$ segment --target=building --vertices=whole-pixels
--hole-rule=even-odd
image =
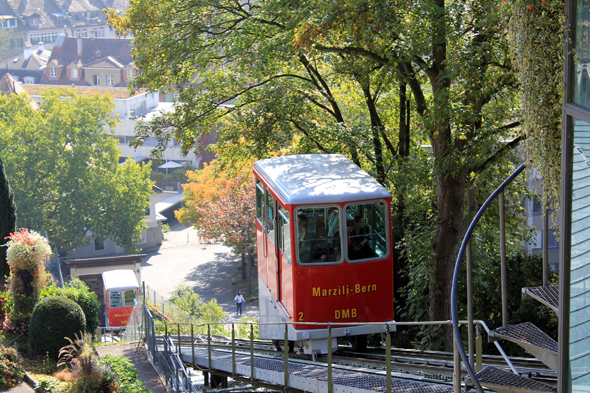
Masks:
[[[56,40],[50,57],[47,62],[41,83],[49,85],[76,86],[126,87],[129,80],[133,78],[136,71],[131,53],[131,45],[130,40],[99,38],[68,37],[62,34]]]
[[[51,55],[51,51],[46,49],[43,43],[35,45],[30,44],[30,42],[25,42],[22,53],[14,55],[0,62],[0,78],[10,72],[15,81],[25,84],[39,84],[44,74],[47,63]]]
[[[113,28],[107,25],[103,9],[110,8],[122,12],[128,7],[128,0],[8,0],[0,2],[0,28],[11,31],[10,47],[18,53],[27,41],[34,45],[42,41],[47,49],[52,49],[60,33],[73,37],[94,38],[115,38],[116,34]]]

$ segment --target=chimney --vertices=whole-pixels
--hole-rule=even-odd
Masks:
[[[23,47],[24,53],[24,59],[25,61],[29,59],[32,53],[32,46],[30,42],[31,41],[28,41],[24,43],[24,49]]]
[[[42,41],[38,42],[38,51],[41,52],[44,50],[44,42],[40,42]]]
[[[82,39],[81,37],[77,37],[77,52],[78,56],[81,56],[82,54]]]

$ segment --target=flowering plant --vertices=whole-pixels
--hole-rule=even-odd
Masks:
[[[51,254],[51,249],[46,239],[37,232],[26,229],[22,229],[21,231],[12,233],[8,238],[9,240],[6,244],[8,248],[7,253],[7,262],[11,268],[21,269],[29,267],[35,263],[47,261]]]
[[[18,354],[14,348],[7,348],[0,345],[0,389],[6,389],[14,387],[17,385],[18,381],[24,377],[24,372],[18,363]]]
[[[44,264],[51,254],[51,250],[46,239],[36,232],[23,229],[13,233],[8,238],[7,262],[10,268],[9,283],[10,307],[5,309],[6,314],[2,328],[20,334],[26,334],[33,309],[39,297],[39,292],[47,283],[47,277]]]

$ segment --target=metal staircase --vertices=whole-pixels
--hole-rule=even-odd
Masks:
[[[466,388],[475,387],[478,392],[483,393],[483,387],[499,393],[538,392],[557,392],[556,388],[546,384],[517,374],[515,369],[511,372],[495,367],[488,366],[476,374],[467,358],[460,336],[458,318],[457,294],[458,278],[461,262],[475,226],[491,202],[500,194],[503,201],[503,191],[524,169],[524,164],[507,178],[485,202],[476,215],[467,231],[460,250],[455,267],[451,302],[454,333],[462,359],[470,378],[466,382]],[[558,343],[530,322],[502,327],[489,332],[489,341],[506,340],[517,344],[530,353],[554,371],[558,368]],[[522,298],[532,298],[551,308],[554,312],[558,313],[559,305],[558,287],[552,286],[544,286],[542,287],[531,287],[522,289]]]
[[[522,298],[531,298],[540,302],[550,308],[557,314],[559,309],[559,290],[558,286],[543,286],[539,287],[534,287],[522,288]]]

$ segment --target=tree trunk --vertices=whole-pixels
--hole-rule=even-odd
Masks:
[[[241,256],[241,260],[242,264],[241,263],[242,276],[242,280],[245,281],[247,280],[247,276],[246,267],[247,267],[245,255],[242,252]]]
[[[248,289],[248,293],[250,297],[252,294],[252,269],[254,264],[255,256],[250,256],[250,260],[248,264],[248,273],[247,277]]]
[[[434,269],[431,273],[429,285],[429,315],[431,320],[444,321],[451,319],[451,295],[453,272],[463,230],[462,224],[463,218],[465,187],[464,177],[459,173],[453,176],[437,175],[436,179],[438,210],[438,217],[435,235],[433,243],[434,261]],[[448,350],[452,349],[452,326],[445,325],[439,335]]]

